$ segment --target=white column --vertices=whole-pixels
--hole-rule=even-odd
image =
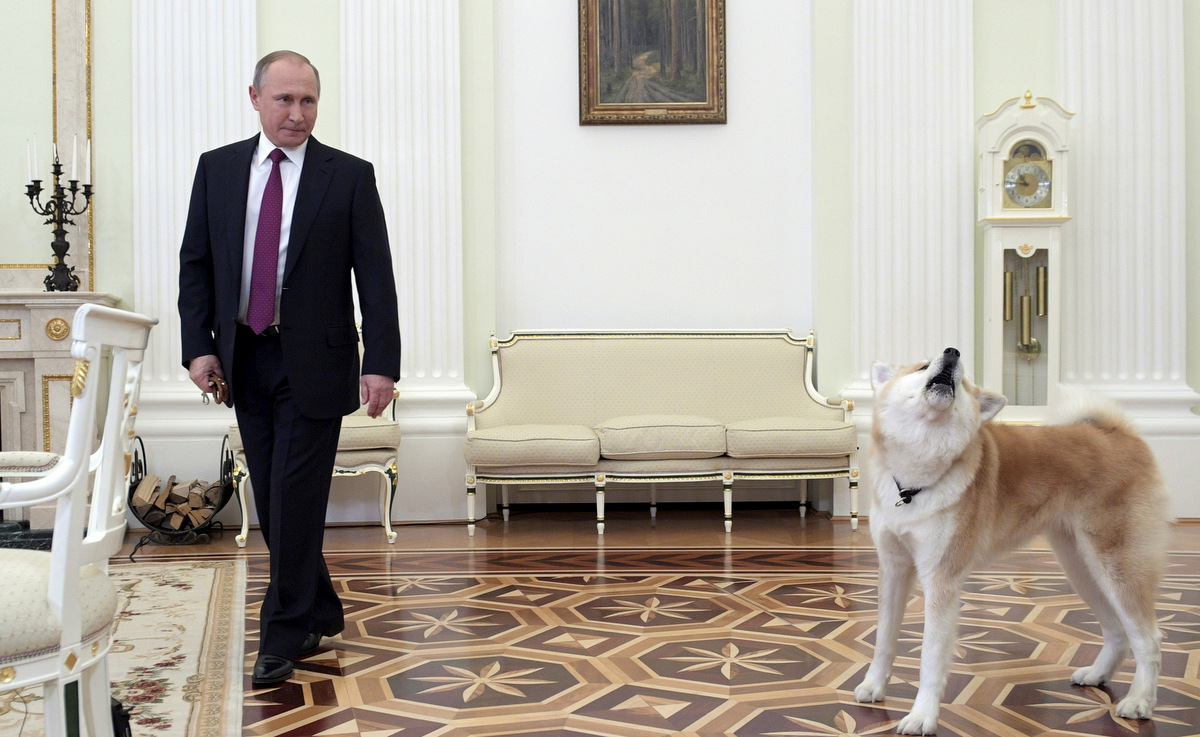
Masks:
[[[855,401],[860,448],[867,450],[873,396],[868,374],[876,359],[894,363],[919,361],[954,345],[962,351],[969,367],[974,364],[974,216],[973,25],[972,4],[949,0],[917,0],[901,3],[854,1],[852,164],[853,179],[851,263],[852,382],[842,393]],[[849,513],[847,494],[839,487],[834,500],[834,514]],[[868,512],[865,494],[859,513]]]
[[[396,500],[396,519],[459,519],[466,513],[465,470],[462,443],[466,428],[465,404],[475,398],[464,380],[459,47],[459,3],[455,0],[409,0],[401,4],[385,0],[347,0],[342,3],[343,148],[374,163],[388,223],[399,300],[403,350],[398,409],[404,438],[400,450],[400,487]]]
[[[961,349],[972,366],[974,343],[974,253],[972,39],[972,4],[948,0],[890,3],[856,0],[854,20],[852,262],[852,343],[853,381],[846,394],[855,396],[858,413],[869,412],[871,392],[868,372],[873,361],[903,362],[921,360],[951,345]]]
[[[1106,0],[1084,3],[1062,1],[1058,4],[1059,72],[1063,106],[1075,113],[1071,145],[1073,162],[1073,221],[1067,226],[1064,259],[1062,382],[1104,392],[1116,398],[1136,420],[1157,454],[1175,494],[1174,514],[1200,518],[1200,498],[1186,493],[1200,471],[1200,454],[1195,453],[1200,419],[1190,411],[1200,397],[1186,382],[1187,285],[1185,278],[1186,214],[1183,0],[1148,0],[1134,4]]]
[[[221,439],[234,418],[231,410],[201,405],[200,395],[181,366],[178,311],[178,254],[198,157],[202,152],[252,135],[260,128],[246,93],[256,59],[256,3],[239,0],[187,3],[132,0],[133,167],[134,309],[161,320],[152,332],[143,370],[137,431],[145,441],[150,472],[208,479],[216,479]]]

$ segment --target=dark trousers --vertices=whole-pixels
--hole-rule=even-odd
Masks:
[[[325,518],[341,420],[307,418],[298,412],[283,368],[280,336],[257,336],[246,326],[239,325],[234,355],[233,386],[235,412],[243,442],[261,530],[269,550],[270,580],[261,608],[259,652],[294,659],[308,632],[337,633],[345,627],[342,605],[334,589],[322,553]]]

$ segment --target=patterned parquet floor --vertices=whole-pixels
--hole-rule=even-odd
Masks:
[[[642,513],[610,513],[605,538],[598,539],[587,515],[537,513],[482,524],[476,539],[467,538],[464,527],[402,527],[395,548],[382,544],[380,528],[331,529],[325,555],[346,607],[347,629],[298,666],[293,680],[275,687],[254,689],[246,678],[244,735],[387,735],[584,737],[685,735],[796,736],[889,734],[915,697],[923,619],[919,590],[909,604],[893,681],[884,703],[857,705],[852,695],[871,658],[876,622],[876,559],[867,527],[851,534],[848,522],[767,509],[738,516],[733,535],[716,534],[720,513],[662,509],[659,535]],[[1116,718],[1112,707],[1128,690],[1132,660],[1111,684],[1100,688],[1072,686],[1068,675],[1099,652],[1098,623],[1069,586],[1049,550],[1035,545],[996,561],[970,578],[964,593],[959,642],[938,735],[1200,735],[1200,524],[1175,527],[1170,565],[1157,605],[1164,643],[1158,708],[1152,722]],[[266,582],[266,558],[261,549],[225,554],[231,543],[221,543],[213,555],[242,554],[249,560],[246,668],[256,656],[258,608]]]

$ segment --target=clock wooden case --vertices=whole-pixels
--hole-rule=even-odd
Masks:
[[[1045,409],[1058,391],[1060,344],[1060,297],[1063,226],[1070,220],[1069,153],[1068,142],[1072,115],[1051,99],[1026,93],[1023,97],[1013,98],[977,122],[979,161],[978,215],[983,234],[984,282],[984,360],[980,378],[983,386],[1003,391],[1009,403],[998,418],[1003,421],[1038,422],[1045,418]]]

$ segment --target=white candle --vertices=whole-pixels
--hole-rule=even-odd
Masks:
[[[31,181],[33,180],[34,176],[33,156],[30,142],[27,138],[27,170]]]
[[[36,134],[34,134],[33,139],[33,167],[34,165],[33,174],[33,180],[38,180],[37,171],[37,158],[38,160],[37,149]]]
[[[52,144],[52,165],[59,162],[59,158],[57,148],[57,143],[55,140]]]
[[[78,181],[77,174],[77,134],[73,134],[73,140],[72,163],[70,180],[74,181]]]
[[[91,157],[90,148],[90,138],[88,138],[86,142],[85,155],[85,172],[84,183],[89,184],[91,183],[90,170]]]

